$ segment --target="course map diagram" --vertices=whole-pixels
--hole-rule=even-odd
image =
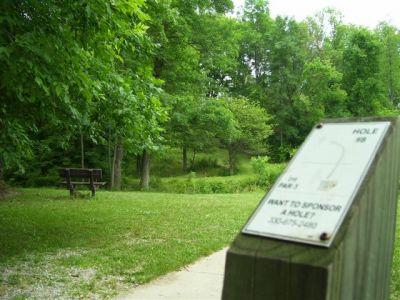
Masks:
[[[263,200],[243,229],[244,233],[269,237],[329,247],[347,212],[363,180],[390,125],[390,122],[359,122],[355,123],[329,123],[317,125],[311,132],[284,172]]]

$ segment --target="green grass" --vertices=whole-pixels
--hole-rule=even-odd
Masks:
[[[227,151],[220,149],[209,149],[209,152],[197,152],[195,162],[190,171],[186,172],[182,172],[182,149],[166,147],[162,151],[151,157],[150,187],[150,191],[154,192],[173,193],[205,194],[220,193],[236,193],[243,192],[264,191],[268,189],[285,167],[285,164],[276,164],[270,163],[266,164],[266,169],[268,176],[261,174],[255,170],[250,156],[245,154],[238,154],[236,160],[237,161],[235,175],[229,176],[229,171]],[[8,183],[12,186],[21,187],[55,187],[59,186],[60,179],[58,175],[58,169],[52,168],[47,175],[40,174],[40,169],[37,173],[15,178],[9,178]],[[140,180],[138,177],[136,169],[136,159],[132,158],[124,164],[122,180],[122,189],[126,191],[141,191]],[[106,168],[103,172],[103,180],[110,183],[109,173]],[[191,165],[191,150],[188,154],[189,165]]]
[[[261,198],[263,193],[204,195],[188,195],[122,192],[98,192],[97,196],[93,199],[83,197],[70,199],[66,190],[38,189],[18,190],[18,194],[0,203],[0,298],[25,297],[32,298],[82,297],[87,298],[108,297],[137,284],[141,284],[168,272],[178,269],[202,256],[207,255],[229,244]]]
[[[268,170],[269,174],[268,178],[260,178],[251,168],[249,161],[243,160],[242,163],[242,173],[231,176],[206,176],[202,173],[192,172],[188,174],[178,176],[160,177],[152,176],[150,179],[150,190],[155,192],[174,193],[202,194],[223,193],[235,193],[246,192],[263,191],[268,190],[283,170],[286,164],[268,164]],[[123,181],[123,190],[140,190],[139,179],[132,177],[125,177]]]
[[[190,148],[187,154],[188,156],[188,168],[192,167],[191,171],[196,172],[197,175],[202,177],[221,176],[225,176],[229,175],[228,154],[226,150],[213,148],[206,152],[196,152],[195,157],[194,164],[192,165],[193,152]],[[182,171],[182,149],[176,148],[165,147],[163,151],[152,157],[151,166],[151,174],[158,177],[172,177],[184,175],[186,174]],[[239,153],[236,158],[236,174],[254,174],[250,162],[250,156],[242,153]],[[129,166],[125,173],[132,175],[132,166]]]
[[[228,175],[229,171],[227,151],[220,149],[210,149],[210,152],[196,152],[195,157],[194,164],[191,171],[193,171],[202,176],[217,176]],[[182,149],[165,147],[162,152],[158,152],[156,156],[152,157],[151,170],[152,174],[158,177],[167,177],[184,175],[182,168]],[[237,156],[239,172],[242,173],[246,168],[246,166],[249,162],[249,157],[242,155]],[[191,148],[187,153],[188,157],[188,169],[191,165],[193,154]]]
[[[214,195],[187,195],[131,192],[108,192],[100,191],[94,199],[84,197],[70,198],[67,190],[43,189],[23,189],[17,191],[16,195],[0,202],[0,298],[11,299],[35,298],[40,299],[67,298],[108,298],[122,291],[184,266],[227,245],[238,232],[261,198],[263,193],[222,194]],[[397,236],[394,255],[391,284],[391,300],[400,300],[400,214],[397,215]]]

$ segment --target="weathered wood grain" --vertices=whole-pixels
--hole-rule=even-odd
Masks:
[[[227,254],[223,292],[222,299],[234,299],[309,300],[352,300],[384,300],[389,298],[389,287],[395,235],[397,198],[400,158],[400,122],[398,118],[362,118],[364,119],[326,120],[325,123],[352,122],[390,121],[391,125],[348,213],[331,247],[325,248],[254,236],[238,234]]]

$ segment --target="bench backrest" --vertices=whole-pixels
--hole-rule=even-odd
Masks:
[[[94,180],[97,180],[102,178],[102,169],[90,169],[70,168],[60,168],[59,171],[59,176],[62,177],[68,177],[68,172],[71,179],[72,177],[85,178],[91,178],[91,173],[92,175]]]

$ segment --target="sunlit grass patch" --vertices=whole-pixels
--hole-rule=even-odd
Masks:
[[[148,281],[158,276],[180,268],[227,245],[239,230],[262,197],[262,193],[203,195],[186,195],[151,193],[117,192],[99,191],[95,198],[70,198],[67,190],[41,189],[25,189],[6,201],[0,203],[0,225],[2,229],[0,234],[0,298],[24,297],[41,299],[85,297],[83,298],[109,297],[123,290]]]

